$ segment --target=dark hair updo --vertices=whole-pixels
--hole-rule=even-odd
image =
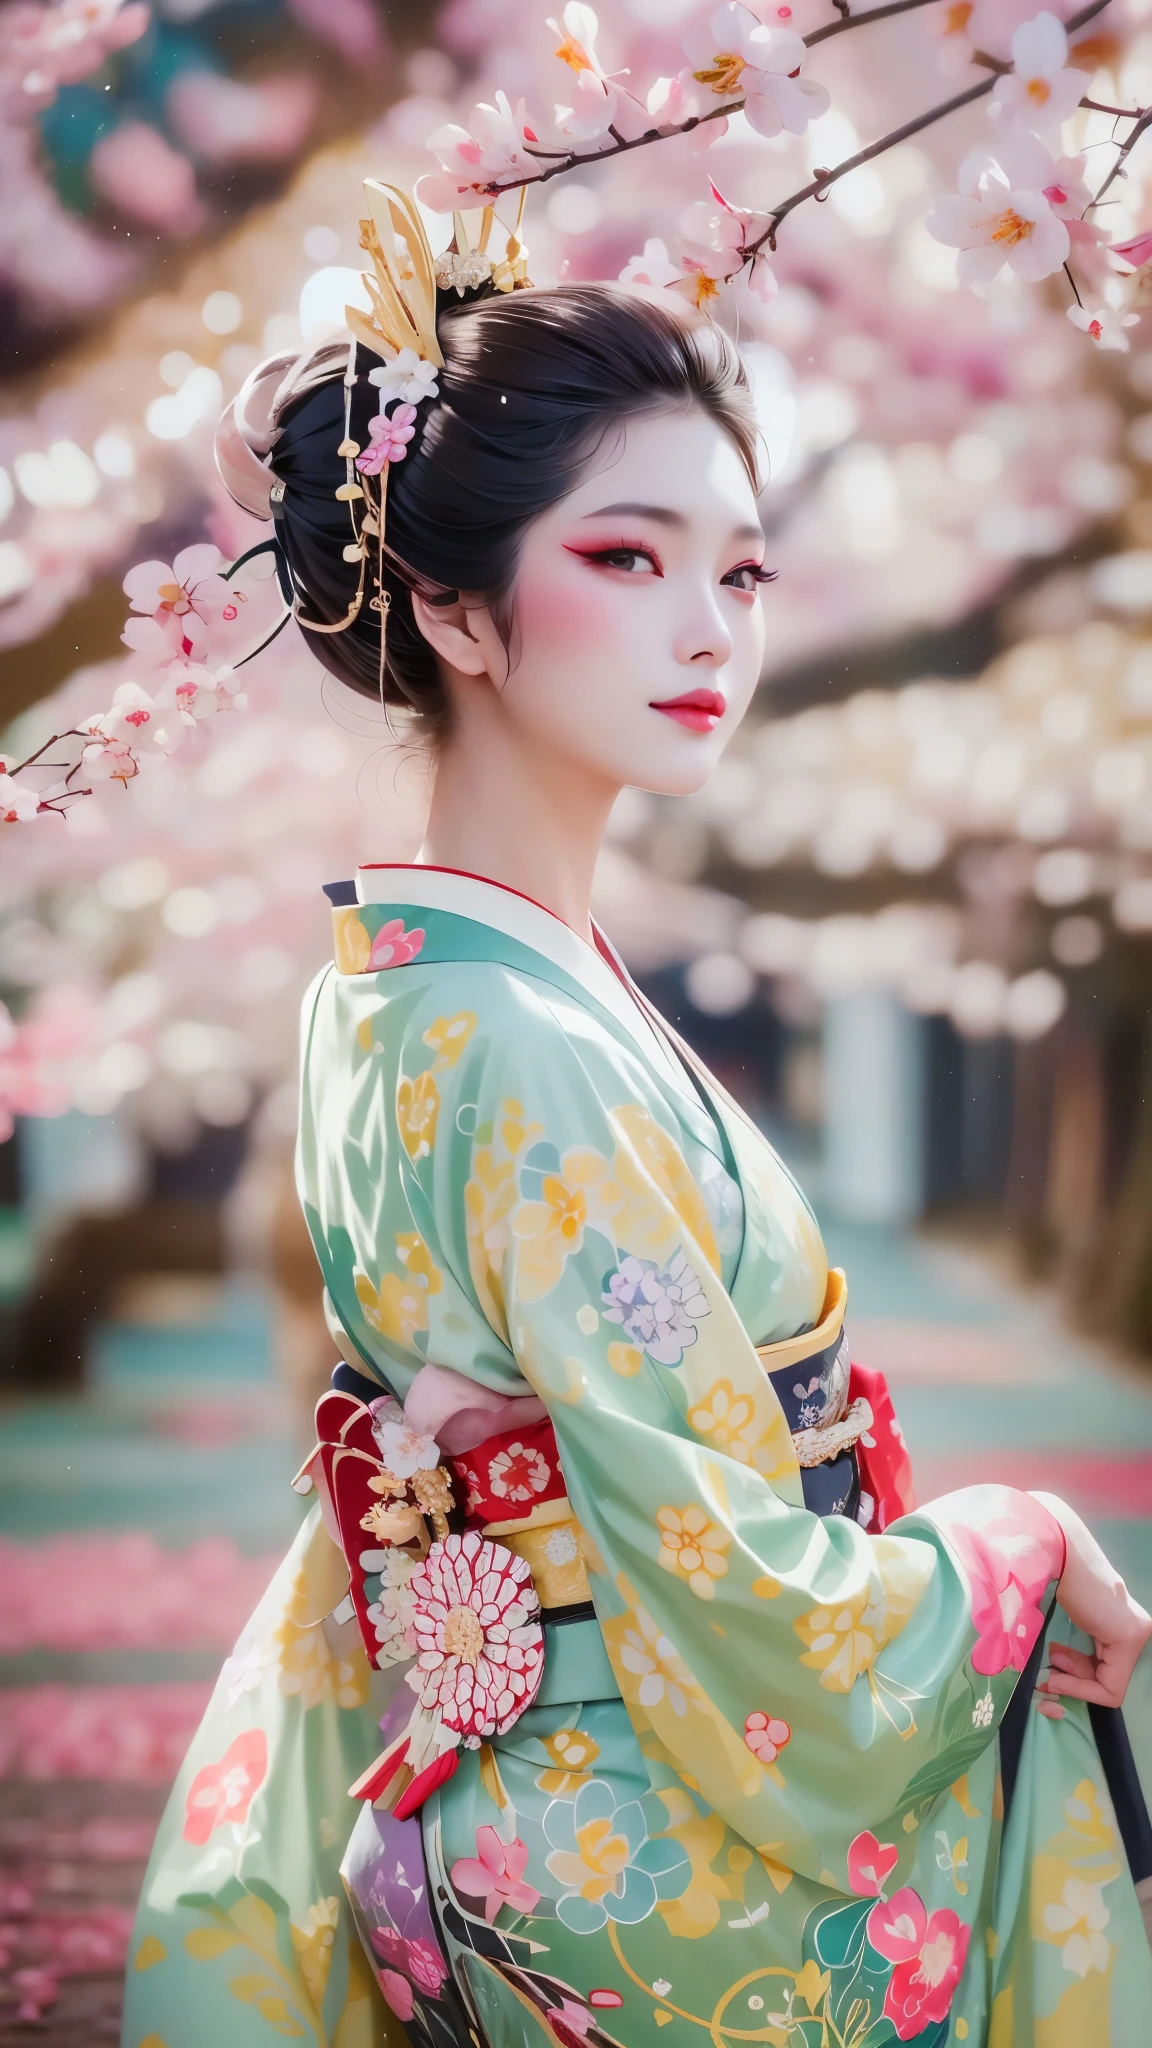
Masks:
[[[722,330],[635,292],[605,284],[576,284],[459,300],[442,297],[437,333],[445,360],[437,399],[419,405],[414,439],[387,475],[385,581],[391,600],[386,636],[385,702],[411,708],[435,737],[447,726],[448,705],[435,655],[414,621],[412,590],[433,603],[452,604],[464,592],[493,607],[505,630],[521,535],[532,520],[571,492],[607,430],[635,414],[701,406],[730,435],[756,484],[756,426],[748,380],[735,347]],[[343,437],[347,343],[333,341],[297,367],[278,394],[271,468],[286,487],[276,526],[306,616],[330,623],[344,616],[355,594],[359,567],[342,559],[351,532],[347,506],[333,496],[346,474],[337,449]],[[378,696],[380,614],[365,603],[353,624],[341,633],[307,635],[312,650],[330,672],[365,695]],[[351,436],[365,447],[380,395],[367,376],[379,359],[360,346],[351,401]]]

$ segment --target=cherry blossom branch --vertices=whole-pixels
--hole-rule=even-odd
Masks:
[[[78,729],[72,728],[53,735],[39,748],[25,759],[8,770],[9,775],[15,776],[35,765],[48,750],[63,740],[70,738],[88,738]],[[49,766],[62,764],[44,764]]]
[[[1142,135],[1152,123],[1152,109],[1141,112],[1128,138],[1119,148],[1117,159],[1098,190],[1087,211],[1091,211],[1098,207],[1113,183],[1124,174],[1124,166],[1132,150]]]
[[[884,4],[857,15],[850,15],[845,8],[841,19],[825,26],[804,37],[803,41],[810,48],[847,31],[886,18],[897,16],[930,4],[939,4],[939,0],[888,0]],[[839,0],[834,0],[834,4],[839,5]]]
[[[776,247],[776,232],[784,218],[806,200],[822,198],[828,189],[846,175],[954,112],[986,95],[993,90],[997,79],[990,77],[949,100],[930,109],[877,140],[830,170],[819,171],[811,182],[774,207],[767,227],[760,236],[746,245],[746,255],[754,255],[766,245],[774,251]]]

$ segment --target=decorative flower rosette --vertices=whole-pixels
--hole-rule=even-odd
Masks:
[[[538,1602],[527,1563],[500,1544],[471,1531],[438,1540],[412,1572],[407,1585],[410,1613],[405,1632],[416,1645],[416,1666],[404,1676],[419,1698],[406,1728],[350,1789],[351,1796],[391,1807],[398,1819],[406,1818],[457,1769],[459,1747],[478,1748],[484,1739],[506,1732],[535,1699],[544,1671],[544,1643]]]
[[[472,1531],[436,1542],[410,1579],[411,1612],[410,1631],[416,1646],[416,1665],[405,1680],[418,1694],[422,1708],[437,1713],[446,1728],[460,1737],[465,1747],[476,1748],[483,1739],[506,1732],[533,1701],[542,1678],[544,1649],[539,1604],[527,1562],[501,1545]]]

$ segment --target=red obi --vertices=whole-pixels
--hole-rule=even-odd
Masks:
[[[547,1417],[526,1428],[497,1433],[463,1455],[445,1459],[456,1481],[456,1497],[471,1521],[481,1525],[522,1520],[543,1503],[564,1501],[566,1495],[553,1426]]]

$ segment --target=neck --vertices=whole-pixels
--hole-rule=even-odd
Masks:
[[[618,786],[500,718],[497,706],[482,701],[460,716],[437,761],[425,839],[416,859],[422,863],[459,869],[521,891],[554,913],[582,937],[592,942],[590,903],[594,868]]]

